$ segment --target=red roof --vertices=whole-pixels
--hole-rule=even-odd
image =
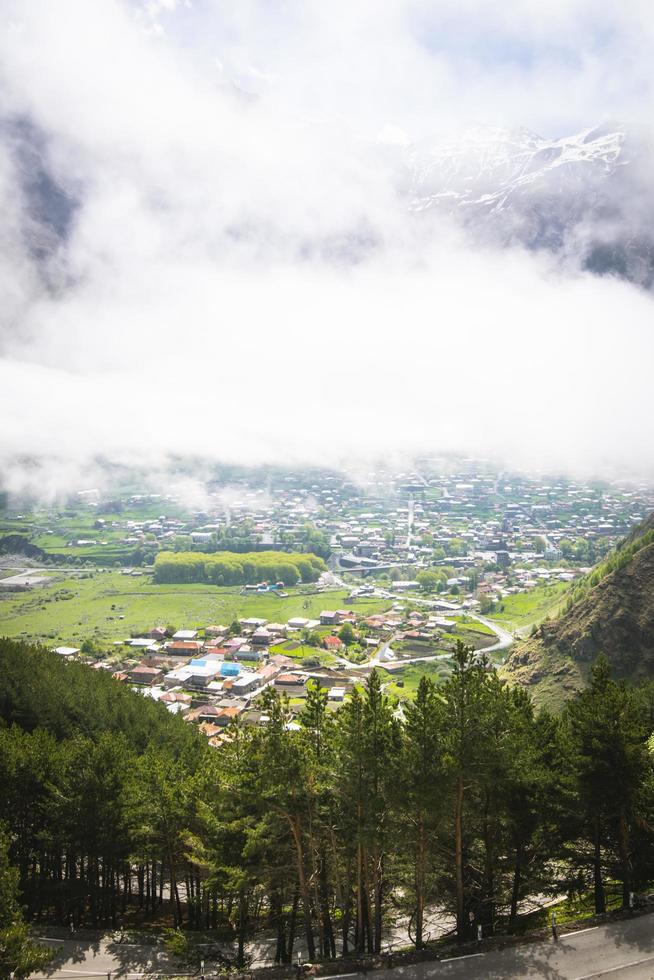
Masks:
[[[276,684],[289,685],[295,684],[296,685],[304,685],[304,679],[293,674],[281,674],[276,678],[275,682]]]

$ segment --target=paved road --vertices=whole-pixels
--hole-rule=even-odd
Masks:
[[[476,614],[468,613],[469,616],[492,630],[498,638],[498,642],[492,646],[484,648],[485,653],[496,652],[511,647],[515,641],[514,636],[496,623],[496,622]]]
[[[435,961],[375,972],[372,976],[375,980],[521,980],[594,980],[606,977],[610,980],[654,980],[654,915],[647,914],[630,919],[561,936],[557,943],[552,940],[449,960]],[[163,953],[158,957],[153,947],[132,947],[99,940],[74,940],[59,944],[58,956],[49,973],[33,976],[70,980],[84,976],[106,976],[110,970],[115,977],[171,973],[175,971]]]
[[[610,980],[652,980],[654,976],[654,917],[650,914],[629,920],[561,936],[558,942],[550,941],[520,946],[454,960],[428,963],[385,971],[378,975],[380,980],[441,980],[537,980],[593,980],[606,977]]]
[[[50,977],[59,980],[79,980],[83,977],[107,977],[110,972],[114,975],[123,977],[147,974],[169,974],[175,972],[170,963],[168,955],[161,947],[115,943],[110,936],[101,937],[88,935],[62,941],[42,939],[48,945],[55,950],[55,957],[47,973],[32,974],[34,978]],[[181,972],[178,966],[177,975]]]

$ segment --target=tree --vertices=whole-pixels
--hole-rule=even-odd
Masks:
[[[611,679],[609,661],[601,655],[592,667],[590,687],[579,695],[570,705],[567,713],[575,750],[581,830],[592,843],[591,862],[596,913],[602,913],[606,907],[604,877],[607,869],[622,882],[623,904],[627,908],[634,877],[634,861],[633,834],[643,815],[641,811],[643,787],[652,782],[652,759],[647,746],[650,731],[648,703],[642,691]]]
[[[388,700],[383,694],[378,672],[374,669],[368,677],[363,695],[355,688],[351,698],[340,711],[337,735],[337,789],[341,813],[341,832],[350,843],[349,860],[353,911],[349,902],[345,912],[346,926],[354,912],[354,942],[357,952],[379,952],[381,947],[387,880],[387,848],[391,841],[391,825],[400,757],[399,731]]]
[[[356,635],[352,626],[349,622],[345,622],[341,627],[338,634],[339,639],[347,646],[353,645],[356,641]]]
[[[422,590],[426,592],[431,592],[435,591],[443,577],[442,574],[431,570],[422,570],[416,574],[416,580],[419,584]]]
[[[407,877],[407,891],[412,903],[410,922],[414,928],[413,941],[418,949],[424,946],[424,909],[432,894],[435,877],[433,867],[437,831],[444,816],[444,795],[442,791],[445,772],[444,748],[445,744],[446,716],[432,680],[424,676],[420,680],[415,701],[407,703],[402,752],[402,778],[398,785],[400,792],[401,819],[405,830],[404,838],[408,849],[411,869]]]
[[[448,734],[447,743],[449,791],[452,797],[453,824],[452,829],[453,840],[454,902],[458,942],[464,941],[470,933],[470,917],[471,907],[468,878],[466,872],[469,845],[466,828],[466,807],[470,793],[475,787],[485,759],[485,706],[484,701],[486,681],[485,663],[474,652],[472,648],[464,646],[458,639],[455,653],[453,674],[443,687],[442,693],[448,717]]]
[[[492,612],[493,607],[493,603],[491,598],[487,594],[483,594],[479,596],[480,608],[481,615],[485,615]]]
[[[26,977],[33,972],[44,969],[54,956],[53,952],[31,941],[28,926],[24,921],[22,911],[18,902],[18,871],[9,863],[9,839],[5,829],[0,828],[0,980],[6,980],[12,975],[19,978]]]

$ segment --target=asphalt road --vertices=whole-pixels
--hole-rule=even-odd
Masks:
[[[654,913],[560,936],[558,942],[551,940],[447,960],[429,962],[371,973],[373,980],[511,980],[591,980],[606,977],[610,980],[654,980]],[[122,978],[156,974],[172,974],[176,971],[164,953],[157,953],[153,947],[130,946],[99,940],[74,939],[59,943],[57,958],[49,973],[34,976],[70,980],[85,976],[106,976],[111,971],[113,976]]]
[[[561,936],[558,942],[550,941],[519,946],[461,958],[384,971],[379,980],[441,980],[517,980],[541,978],[545,980],[592,980],[605,977],[615,980],[652,980],[654,976],[654,915],[648,914],[631,919]]]

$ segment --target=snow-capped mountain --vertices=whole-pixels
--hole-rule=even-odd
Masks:
[[[654,200],[645,141],[622,127],[604,126],[559,139],[545,139],[525,129],[509,130],[482,128],[468,129],[453,136],[413,145],[406,154],[404,191],[410,211],[416,214],[442,210],[459,220],[475,235],[507,244],[520,243],[530,248],[546,248],[576,259],[592,271],[614,273],[649,286],[654,275],[654,237],[650,231]]]
[[[626,134],[623,130],[612,131],[588,130],[572,137],[555,140],[544,139],[526,130],[476,129],[467,129],[456,138],[446,139],[432,148],[420,145],[413,148],[408,162],[414,196],[410,206],[412,210],[420,211],[443,202],[460,206],[480,206],[491,212],[498,212],[508,207],[516,195],[538,193],[545,184],[551,190],[578,189],[597,179],[604,179],[626,163],[622,155]]]

